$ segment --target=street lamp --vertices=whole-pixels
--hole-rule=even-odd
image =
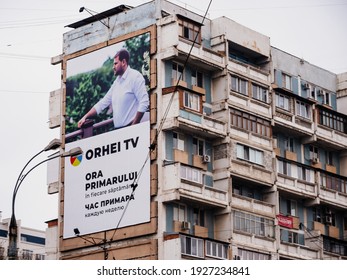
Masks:
[[[84,152],[78,147],[72,149],[67,152],[59,153],[59,154],[44,160],[40,162],[35,165],[25,173],[24,172],[28,165],[38,156],[43,152],[53,150],[61,147],[61,141],[58,139],[54,139],[43,149],[32,157],[25,165],[21,171],[18,177],[13,191],[12,200],[12,212],[9,229],[9,234],[8,257],[9,260],[14,260],[18,259],[17,244],[17,224],[15,214],[15,202],[17,193],[21,184],[28,174],[37,167],[42,164],[46,162],[54,159],[59,157],[63,157],[76,156],[81,154]]]

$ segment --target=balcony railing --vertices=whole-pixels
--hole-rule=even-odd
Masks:
[[[275,216],[275,206],[266,202],[234,194],[233,193],[232,200],[232,206],[237,208],[244,209],[249,211],[268,216],[273,217]]]

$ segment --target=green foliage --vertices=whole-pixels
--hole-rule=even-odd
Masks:
[[[77,126],[78,121],[105,95],[115,79],[113,71],[113,58],[109,57],[103,64],[101,67],[95,70],[69,77],[66,82],[66,134],[70,133],[78,129]],[[147,88],[149,90],[150,69],[149,68],[150,63],[149,48],[149,33],[134,37],[126,41],[123,46],[125,48],[130,52],[130,60],[129,65],[143,74],[146,82]],[[95,122],[99,122],[107,119],[111,116],[106,112],[104,112],[95,117]]]
[[[77,127],[77,123],[89,109],[103,97],[111,86],[115,78],[113,72],[113,58],[108,58],[104,63],[101,68],[89,72],[78,74],[67,79],[66,88],[67,95],[66,100],[67,104],[66,109],[66,133],[69,133],[78,129]],[[95,121],[98,122],[108,118],[107,113],[102,113],[96,117]]]

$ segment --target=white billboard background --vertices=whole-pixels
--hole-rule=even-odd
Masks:
[[[150,161],[145,162],[150,148],[149,121],[142,123],[66,144],[66,151],[78,146],[83,150],[82,160],[78,166],[73,166],[70,161],[70,157],[65,159],[64,208],[64,225],[63,238],[75,237],[74,229],[77,228],[82,235],[113,229],[118,226],[123,227],[148,222],[150,218]],[[132,189],[130,185],[134,182],[135,174],[138,185],[132,197]]]

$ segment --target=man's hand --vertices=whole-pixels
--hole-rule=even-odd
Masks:
[[[78,128],[81,128],[84,123],[85,123],[86,119],[85,115],[84,117],[81,118],[78,122]]]

